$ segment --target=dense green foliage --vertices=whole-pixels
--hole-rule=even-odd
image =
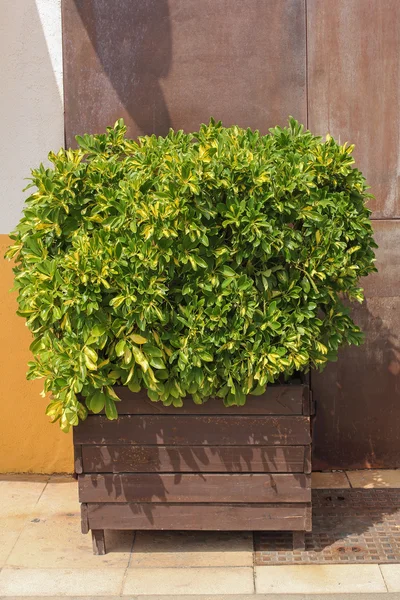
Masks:
[[[52,391],[52,400],[46,412],[66,430],[86,417],[87,408],[96,413],[104,408],[109,419],[117,418],[115,384],[127,385],[133,392],[146,387],[150,399],[179,407],[187,394],[198,404],[213,396],[222,397],[225,404],[244,404],[247,393],[261,393],[267,384],[312,366],[321,367],[336,356],[340,344],[360,343],[362,335],[341,299],[363,301],[358,279],[375,270],[372,231],[365,199],[369,197],[363,175],[353,167],[352,148],[337,144],[330,136],[323,142],[290,118],[288,128],[273,128],[269,136],[212,121],[193,134],[171,131],[165,138],[152,136],[133,141],[125,138],[125,127],[121,120],[104,135],[78,137],[79,149],[50,153],[51,170],[42,166],[32,172],[32,185],[36,188],[28,200],[7,256],[16,257],[15,276],[20,313],[35,337],[31,347],[35,359],[29,366],[28,378],[45,377],[45,391]]]

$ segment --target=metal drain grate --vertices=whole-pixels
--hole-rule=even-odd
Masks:
[[[302,563],[324,564],[353,563],[400,563],[400,489],[379,489],[363,490],[346,489],[342,490],[313,490],[313,532],[306,535],[306,551],[292,551],[292,534],[271,532],[254,533],[255,547],[255,564],[260,565],[295,564]]]

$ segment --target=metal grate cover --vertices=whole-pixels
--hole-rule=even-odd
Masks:
[[[254,533],[256,565],[268,565],[310,563],[316,564],[369,563],[400,563],[400,489],[357,489],[327,490],[313,490],[313,531],[306,534],[306,551],[292,551],[292,534],[274,532]]]

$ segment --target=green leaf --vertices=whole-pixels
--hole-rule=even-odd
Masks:
[[[116,353],[117,356],[120,357],[124,355],[124,353],[126,345],[126,341],[124,340],[120,340],[116,345],[115,349]]]
[[[266,385],[262,385],[262,387],[259,383],[250,393],[250,394],[255,396],[259,396],[264,394],[266,390]]]
[[[84,354],[84,361],[87,368],[92,371],[96,371],[97,369],[97,364],[91,360],[87,354],[85,352]]]
[[[142,353],[140,349],[135,346],[132,346],[132,353],[137,364],[140,365],[144,372],[146,372],[149,367],[149,364],[143,353]]]
[[[124,349],[124,357],[123,359],[125,364],[128,365],[129,365],[132,359],[132,352],[128,345],[126,345]]]
[[[220,271],[225,277],[235,277],[237,274],[233,269],[226,265],[223,265]]]
[[[83,352],[84,350],[85,355],[94,363],[96,363],[98,359],[98,356],[96,352],[91,348],[87,346],[85,346]]]
[[[309,281],[307,277],[303,277],[302,282],[301,280],[301,285],[305,293],[308,294],[310,290],[310,285]]]
[[[198,265],[203,268],[207,269],[208,267],[207,263],[199,256],[198,255],[194,255],[193,257],[197,265]]]
[[[163,355],[161,349],[153,345],[149,344],[145,344],[142,349],[144,353],[150,356],[155,357],[162,357]]]
[[[158,369],[166,369],[166,366],[164,362],[161,358],[156,357],[152,357],[150,361],[150,365],[155,368]]]
[[[141,387],[139,383],[135,381],[132,381],[128,383],[128,386],[129,390],[135,393],[140,391]]]
[[[92,412],[96,414],[100,413],[103,409],[105,405],[106,400],[106,396],[103,392],[99,391],[96,391],[90,398],[90,409]]]
[[[148,397],[154,402],[158,402],[160,399],[159,395],[156,391],[152,390],[148,390],[147,393]]]
[[[105,409],[106,417],[110,420],[115,420],[118,418],[118,414],[114,400],[107,395],[105,395]]]
[[[147,341],[147,339],[142,336],[138,334],[133,334],[131,335],[130,336],[130,340],[131,338],[133,342],[137,344],[145,344]]]

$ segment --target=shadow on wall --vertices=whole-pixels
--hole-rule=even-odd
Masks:
[[[83,0],[74,0],[78,12],[98,58],[107,77],[124,107],[143,134],[151,134],[166,135],[172,125],[169,112],[160,81],[167,76],[171,67],[172,53],[172,41],[169,15],[168,0],[143,0],[136,2],[129,0],[113,0],[113,10],[110,11],[110,0],[97,0],[96,3]]]
[[[400,443],[400,341],[398,336],[400,317],[400,297],[372,297],[353,309],[354,319],[365,333],[365,343],[359,347],[347,347],[341,350],[338,361],[327,366],[322,374],[312,373],[312,386],[317,406],[317,413],[314,429],[314,469],[391,468],[400,467],[400,458],[397,450]]]

